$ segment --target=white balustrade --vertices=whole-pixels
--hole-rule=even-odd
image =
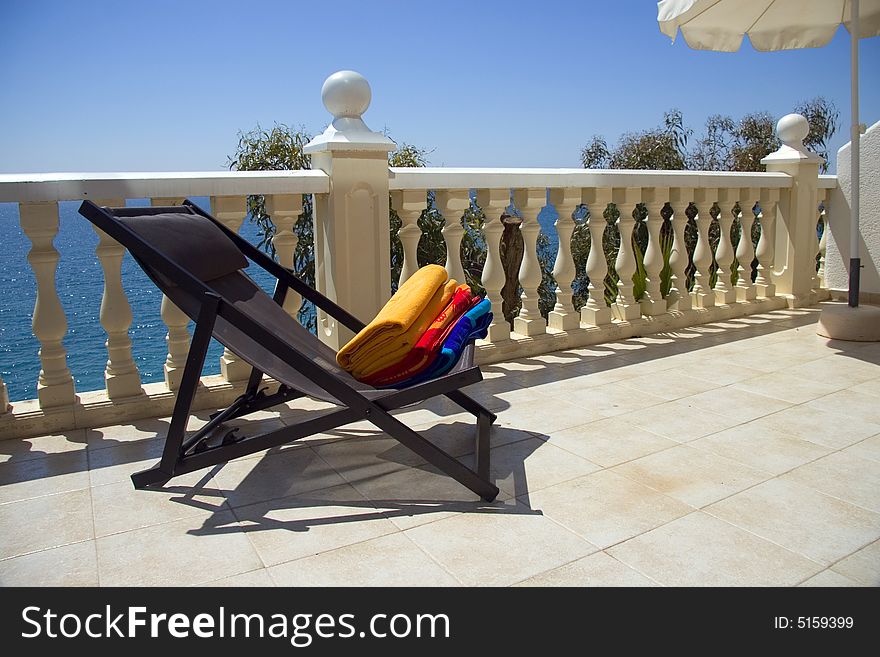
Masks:
[[[122,285],[121,274],[121,266],[125,251],[124,247],[96,226],[92,225],[99,238],[96,254],[103,270],[104,285],[100,309],[100,322],[107,335],[106,347],[108,354],[104,375],[107,395],[112,400],[139,396],[143,394],[140,375],[132,355],[132,343],[128,333],[133,317],[129,302]],[[125,207],[125,201],[122,197],[95,200],[96,204],[103,207]]]
[[[546,322],[540,313],[538,289],[542,281],[542,272],[537,253],[537,242],[540,231],[540,226],[537,220],[538,215],[546,203],[546,189],[542,188],[516,189],[514,195],[515,205],[522,215],[523,219],[520,225],[520,230],[523,240],[523,257],[518,277],[522,292],[521,296],[522,304],[520,312],[514,319],[514,332],[524,336],[535,336],[545,332]]]
[[[818,201],[820,205],[819,212],[820,219],[822,223],[822,235],[819,241],[819,262],[817,274],[817,284],[816,289],[821,289],[826,288],[825,275],[828,229],[829,230],[827,210],[827,189],[818,189]]]
[[[589,188],[582,191],[582,202],[587,205],[590,212],[588,227],[591,238],[591,246],[586,265],[586,272],[589,279],[588,292],[589,298],[581,310],[581,319],[587,326],[600,326],[612,323],[612,313],[605,300],[605,281],[608,271],[608,267],[603,242],[604,233],[608,225],[604,215],[612,197],[612,190],[607,188]]]
[[[775,229],[777,206],[780,194],[778,189],[762,189],[760,195],[760,222],[761,232],[756,251],[756,256],[759,262],[755,284],[758,297],[763,298],[772,298],[776,296],[776,286],[772,277],[775,248]]]
[[[295,251],[298,243],[298,239],[293,229],[303,211],[302,194],[274,194],[266,197],[266,208],[276,228],[275,234],[272,239],[272,243],[275,249],[277,261],[286,268],[295,270]],[[298,320],[298,316],[302,303],[301,295],[289,288],[282,308],[292,317]]]
[[[618,291],[615,303],[611,306],[614,317],[620,320],[630,320],[639,318],[641,314],[641,307],[635,299],[633,277],[637,268],[637,264],[632,242],[635,221],[633,215],[634,208],[641,200],[641,190],[637,188],[619,188],[612,191],[612,200],[617,206],[619,213],[617,224],[619,231],[620,243],[615,265],[615,270],[618,275]]]
[[[693,197],[693,188],[673,188],[670,192],[670,202],[673,212],[671,220],[673,232],[673,243],[670,258],[670,266],[672,279],[670,288],[667,298],[667,310],[683,311],[690,310],[692,306],[690,294],[687,287],[687,276],[686,272],[689,264],[689,257],[687,249],[685,233],[688,222],[686,211]]]
[[[462,221],[463,212],[470,207],[470,198],[467,188],[458,190],[438,190],[435,195],[435,202],[440,213],[445,221],[442,233],[446,244],[447,256],[445,267],[450,277],[456,280],[463,285],[466,281],[461,259],[461,243],[464,232]]]
[[[696,270],[691,294],[693,308],[710,308],[715,306],[715,295],[710,285],[710,271],[713,260],[712,252],[709,241],[709,228],[712,222],[711,209],[717,197],[717,190],[709,188],[695,189],[694,196],[694,202],[698,211],[695,221],[698,233],[698,238],[693,256],[693,260]]]
[[[731,274],[734,264],[735,253],[732,246],[731,233],[734,220],[734,207],[738,200],[738,191],[729,189],[719,189],[717,201],[720,209],[718,217],[720,237],[715,256],[717,267],[716,275],[715,296],[716,304],[729,304],[736,301],[736,291],[731,282]]]
[[[58,202],[38,202],[19,204],[21,228],[33,244],[27,257],[33,271],[37,285],[36,298],[31,329],[40,343],[39,357],[42,364],[37,383],[37,395],[40,408],[44,409],[71,406],[75,403],[74,382],[66,361],[66,353],[62,340],[67,331],[67,320],[57,292],[55,277],[59,255],[53,243],[59,228]]]
[[[760,190],[745,188],[740,191],[740,214],[739,218],[740,230],[740,237],[736,249],[736,256],[738,263],[738,278],[736,286],[736,298],[738,302],[751,301],[756,298],[756,289],[752,279],[752,263],[755,258],[755,249],[752,239],[752,230],[755,219],[754,206],[760,195]]]
[[[469,189],[478,189],[477,200],[485,215],[486,260],[480,277],[495,316],[486,341],[477,345],[482,362],[583,345],[644,332],[644,322],[612,323],[613,317],[629,320],[676,311],[657,324],[675,329],[697,322],[754,312],[747,303],[708,313],[689,313],[692,307],[711,309],[735,276],[733,291],[737,301],[776,296],[774,287],[797,247],[801,276],[806,276],[802,243],[792,246],[781,231],[777,247],[774,227],[796,221],[788,198],[796,189],[788,172],[734,175],[718,172],[666,172],[555,170],[392,169],[384,189],[377,174],[371,191],[335,192],[339,223],[327,222],[331,176],[342,175],[343,159],[325,171],[142,175],[131,177],[113,175],[0,178],[0,202],[17,201],[22,207],[22,226],[32,243],[29,256],[38,283],[33,332],[40,343],[41,370],[38,395],[42,408],[74,407],[76,396],[63,345],[67,325],[54,280],[59,255],[52,243],[58,229],[57,201],[80,198],[102,199],[100,205],[123,205],[125,197],[151,198],[154,205],[176,205],[187,195],[211,196],[213,214],[234,232],[243,224],[246,194],[263,194],[277,229],[273,242],[280,262],[291,268],[297,244],[294,228],[302,212],[302,194],[315,194],[324,209],[324,240],[317,257],[345,239],[329,227],[347,225],[351,216],[382,218],[381,200],[389,193],[401,220],[400,238],[403,248],[400,283],[418,269],[419,217],[427,205],[427,190],[434,190],[438,209],[444,215],[449,274],[464,280],[461,244],[465,229],[460,218],[470,205]],[[107,392],[103,407],[83,397],[84,412],[117,422],[128,406],[105,403],[140,395],[144,401],[131,407],[157,409],[166,397],[143,394],[130,340],[131,312],[120,274],[125,250],[98,230],[97,256],[105,278],[100,319],[106,333],[107,362],[105,374]],[[522,216],[523,260],[515,277],[522,288],[522,309],[515,321],[516,342],[508,340],[511,331],[501,312],[505,275],[500,256],[503,213],[510,203],[512,189]],[[536,249],[540,228],[537,219],[546,201],[560,213],[556,225],[559,248],[552,272],[557,284],[555,303],[546,322],[540,317],[538,290],[543,278]],[[168,354],[164,366],[167,387],[177,389],[189,347],[188,317],[163,298],[162,318],[167,327]],[[585,268],[589,278],[588,298],[580,313],[574,311],[571,295],[575,269],[571,240],[576,225],[571,215],[581,201],[591,210],[587,224],[592,244]],[[618,203],[620,243],[615,262],[621,281],[612,311],[604,296],[608,263],[603,246],[608,203]],[[632,279],[637,263],[633,246],[633,211],[639,202],[645,202],[648,239],[644,257],[647,290],[639,301],[634,300]],[[733,245],[728,231],[718,246],[720,289],[709,289],[708,279],[714,261],[708,238],[714,201],[720,202],[722,233],[738,220],[742,237]],[[691,200],[698,209],[694,293],[687,292],[687,212]],[[662,210],[667,200],[671,207],[670,290],[662,300],[660,277],[664,267]],[[225,379],[235,382],[246,375],[233,373],[238,359],[227,351],[221,365]],[[225,385],[199,397],[204,405],[231,391]],[[748,238],[754,221],[761,221],[761,238],[755,250]],[[0,378],[0,414],[7,413],[8,387]],[[758,258],[757,284],[750,285],[750,264]],[[333,287],[326,280],[325,290],[345,296],[348,286]],[[301,300],[292,294],[287,309],[294,316]],[[824,239],[810,246],[824,256]],[[730,277],[733,251],[740,268]],[[778,297],[764,308],[776,308],[784,301]],[[334,282],[349,280],[343,269]],[[336,257],[337,268],[349,261]],[[730,213],[739,205],[738,218]],[[350,243],[340,252],[351,253]]]
[[[510,338],[510,325],[504,318],[502,308],[503,302],[501,291],[505,283],[505,272],[500,253],[500,243],[504,228],[501,216],[510,203],[510,191],[506,189],[483,189],[477,191],[477,203],[485,215],[484,231],[487,247],[487,257],[483,268],[481,282],[491,303],[493,318],[488,330],[487,341],[496,343]]]
[[[401,221],[401,227],[398,233],[403,249],[403,260],[398,285],[402,285],[407,280],[418,270],[418,246],[421,236],[421,230],[418,225],[418,219],[427,206],[427,199],[425,190],[402,190],[391,193],[391,204]]]
[[[669,199],[669,189],[661,187],[645,189],[642,193],[642,201],[646,204],[647,214],[645,221],[648,234],[648,242],[644,257],[644,266],[646,273],[646,290],[640,302],[641,313],[647,316],[655,316],[666,312],[667,308],[661,292],[661,273],[665,263],[660,243],[660,236],[663,224],[661,211]]]
[[[163,368],[165,383],[169,390],[176,391],[180,386],[189,349],[190,337],[187,327],[190,320],[186,314],[170,301],[164,294],[161,303],[160,315],[168,331],[166,335],[167,355]],[[150,199],[152,206],[158,207],[180,205],[184,199],[183,197],[159,197]]]
[[[211,196],[210,201],[213,216],[232,232],[238,233],[247,214],[247,196]],[[225,347],[220,359],[221,376],[228,382],[242,381],[247,379],[251,370],[251,366]]]
[[[548,313],[548,327],[555,329],[568,331],[579,327],[580,319],[572,304],[572,284],[575,274],[575,267],[571,249],[571,239],[575,226],[572,215],[581,201],[581,190],[574,187],[550,190],[550,202],[554,205],[558,215],[555,225],[559,246],[552,273],[557,285],[555,307]]]

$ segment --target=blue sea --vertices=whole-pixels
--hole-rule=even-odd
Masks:
[[[56,276],[57,290],[68,320],[68,331],[63,341],[77,392],[103,389],[107,354],[105,346],[106,337],[99,318],[103,284],[102,268],[95,254],[98,238],[90,223],[77,212],[81,201],[59,202],[60,226],[54,244],[60,255]],[[35,280],[26,257],[32,245],[21,229],[17,203],[1,203],[0,208],[0,230],[3,237],[0,253],[0,345],[0,374],[7,386],[11,401],[35,398],[40,364],[38,356],[39,342],[32,333],[31,325],[36,291]],[[166,329],[160,318],[161,293],[126,252],[122,266],[122,282],[132,309],[133,321],[130,330],[134,358],[144,383],[163,382],[163,364],[167,353],[165,341]],[[553,225],[557,215],[550,205],[540,214],[539,221],[549,240],[551,254],[559,247]],[[203,374],[218,374],[222,346],[213,341]],[[247,272],[270,293],[275,280],[253,264]],[[241,230],[241,235],[255,244],[259,241],[256,226],[247,218]],[[149,199],[128,199],[128,206],[148,206]],[[210,211],[208,197],[192,197],[193,201]]]

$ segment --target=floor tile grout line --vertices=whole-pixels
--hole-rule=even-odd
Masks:
[[[827,569],[831,570],[840,563],[875,543],[880,542],[880,538],[868,542],[850,553],[840,558],[827,567]],[[876,586],[876,584],[868,583],[861,579],[847,575],[838,571],[833,571],[836,573],[844,576],[865,586]]]
[[[776,477],[774,474],[749,466],[744,466],[762,475],[766,475],[766,477],[760,481],[749,485],[744,488],[728,494],[716,500],[695,508],[700,510],[710,505],[750,489]],[[668,493],[652,486],[648,483],[639,480],[633,475],[624,471],[614,472],[636,483],[639,483],[657,492],[665,495],[693,507],[693,505],[680,499],[676,498]],[[721,456],[718,458],[724,458],[737,464],[738,465],[743,465],[734,460]],[[615,466],[608,470],[613,470],[620,466]],[[701,450],[697,450],[708,454],[712,454]],[[688,445],[678,445],[681,446],[690,446]],[[673,449],[671,447],[666,449]]]
[[[238,577],[242,575],[246,575],[251,573],[265,571],[269,571],[266,566],[255,568],[249,570],[215,579],[207,580],[191,585],[194,587],[201,587],[235,577]]]
[[[793,555],[798,556],[811,562],[820,568],[819,571],[812,573],[807,579],[816,575],[826,569],[825,565],[813,558],[784,546],[774,541],[724,519],[707,512],[704,507],[697,508],[692,512],[669,521],[635,536],[619,542],[604,549],[607,550],[622,545],[635,539],[643,535],[654,531],[683,518],[692,515],[696,513],[705,515],[721,522],[733,528],[747,533],[753,536],[759,540],[765,542]]]
[[[279,586],[271,574],[271,570],[278,567],[292,564],[321,555],[329,554],[336,551],[350,548],[379,539],[398,534],[405,535],[406,530],[395,527],[395,531],[366,538],[312,553],[299,556],[270,565],[264,565],[263,568],[269,572],[270,578],[278,586]],[[463,585],[460,580],[410,538],[406,536],[407,540],[443,570],[453,577],[456,581]]]
[[[564,446],[552,443],[552,435],[544,442],[592,464],[598,467],[599,471],[610,470],[619,466],[645,457],[654,455],[673,448],[683,445],[687,443],[674,443],[671,445],[663,447],[655,451],[625,460],[608,466],[604,466],[586,457],[571,450]],[[657,437],[669,440],[673,440],[655,433]],[[603,418],[607,420],[612,418]],[[580,476],[589,476],[589,474]]]
[[[442,563],[429,552],[420,545],[407,533],[408,529],[400,532],[409,543],[413,545],[433,563],[453,578],[453,580],[459,584],[459,586],[467,586],[461,579],[451,571]],[[408,528],[411,529],[415,529],[418,527]]]
[[[799,556],[812,562],[821,568],[819,572],[829,567],[814,557],[810,556],[791,548],[783,545],[777,541],[761,535],[750,529],[737,524],[719,516],[715,515],[709,510],[707,506],[700,509],[701,512],[713,518],[733,527],[750,534],[764,541],[774,545],[788,552]],[[812,576],[818,574],[818,572],[811,575]]]
[[[4,502],[0,502],[0,508],[20,503],[25,502],[72,493],[83,491],[92,488],[89,484],[85,485],[85,486],[62,490],[43,493],[10,500]],[[16,482],[7,485],[12,486],[21,483],[27,483],[25,482]]]
[[[870,540],[855,550],[840,558],[833,562],[826,564],[815,557],[805,554],[805,553],[784,545],[775,540],[760,534],[751,529],[742,526],[732,521],[715,514],[708,508],[713,505],[708,505],[698,510],[709,516],[737,528],[747,532],[761,539],[807,559],[822,566],[823,570],[830,569],[833,565],[857,552],[867,546],[880,539],[876,538]]]
[[[589,554],[576,557],[566,562],[532,575],[530,575],[507,585],[508,588],[516,586],[526,581],[571,565],[583,559],[587,558],[603,551],[600,549],[597,550]]]
[[[617,558],[613,555],[609,554],[605,548],[599,548],[594,552],[571,560],[565,563],[535,574],[517,581],[507,586],[514,587],[527,581],[567,567],[577,562],[591,557],[601,553],[627,569],[641,576],[660,587],[666,587],[666,585],[649,575],[642,572],[633,566]]]
[[[685,502],[676,499],[662,492],[652,488],[650,489],[657,493],[675,503],[688,507],[689,511],[681,515],[662,522],[655,526],[640,532],[634,535],[603,547],[595,544],[587,538],[553,517],[543,513],[542,514],[556,524],[596,547],[598,551],[604,551],[637,537],[666,525],[688,515],[701,510],[701,509],[693,506]],[[583,476],[583,478],[589,477],[596,473],[591,473]],[[649,488],[649,486],[640,482],[634,482]],[[514,499],[521,501],[519,497]],[[531,508],[530,504],[526,505]]]
[[[4,557],[0,557],[0,563],[23,557],[41,553],[60,548],[68,547],[72,545],[76,545],[97,540],[93,537],[78,540],[65,542],[58,544],[43,547]]]
[[[659,586],[665,588],[669,586],[655,577],[641,571],[633,565],[628,563],[609,553],[606,548],[601,551],[612,559],[636,573],[648,579]]]
[[[102,586],[101,563],[99,558],[97,534],[97,517],[95,511],[95,505],[92,490],[93,486],[89,485],[89,502],[91,513],[92,525],[91,538],[94,551],[95,561],[95,570],[97,586]],[[87,465],[89,469],[89,480],[91,484],[91,460],[87,453]]]

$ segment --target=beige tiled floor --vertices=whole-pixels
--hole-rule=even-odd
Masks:
[[[880,353],[877,345],[831,342],[815,336],[818,308],[777,312],[483,367],[486,380],[469,391],[500,415],[492,439],[492,475],[502,491],[496,502],[486,503],[366,422],[175,479],[160,491],[134,491],[128,475],[153,463],[160,452],[168,418],[0,443],[0,585],[429,585],[616,586],[697,585],[876,586],[880,583]],[[471,418],[446,401],[400,410],[400,417],[469,465],[473,461]],[[257,417],[243,431],[278,427],[318,408],[314,402],[301,402]]]

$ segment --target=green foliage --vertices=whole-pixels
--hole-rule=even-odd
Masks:
[[[775,122],[770,114],[762,112],[745,115],[740,121],[734,134],[736,140],[732,153],[733,161],[732,170],[737,171],[750,171],[755,172],[764,171],[765,167],[760,161],[770,153],[778,149],[780,142],[775,133]]]
[[[831,157],[827,150],[827,143],[838,130],[840,114],[834,103],[820,96],[808,101],[802,101],[796,106],[794,111],[806,117],[810,126],[809,132],[803,143],[810,150],[821,156],[825,161],[820,168],[820,173],[826,173]]]
[[[427,166],[428,161],[427,157],[431,152],[405,142],[394,151],[389,154],[388,161],[390,167],[423,167]]]
[[[686,147],[690,133],[684,126],[681,111],[673,109],[665,114],[662,126],[651,130],[625,133],[621,136],[615,148],[610,150],[602,136],[594,136],[589,144],[581,152],[582,165],[586,168],[643,169],[654,170],[676,170],[685,168]]]
[[[258,126],[251,131],[239,133],[238,145],[234,154],[228,158],[229,169],[243,171],[274,170],[294,170],[311,169],[310,157],[302,150],[311,137],[303,127],[293,128],[283,124],[276,124],[269,132]],[[315,286],[313,218],[313,205],[311,196],[303,196],[303,213],[293,227],[298,240],[294,256],[293,271],[310,286]],[[248,216],[258,227],[260,234],[259,246],[275,258],[275,250],[272,240],[275,234],[275,226],[267,210],[264,195],[252,195],[247,198]],[[316,328],[316,317],[312,303],[304,303],[298,318],[302,324],[314,332]]]
[[[704,133],[696,142],[694,149],[687,156],[687,168],[697,170],[765,171],[765,167],[759,163],[761,159],[778,148],[780,143],[775,133],[775,119],[765,111],[745,115],[738,123],[726,116],[714,115],[707,120]],[[804,142],[806,147],[822,156],[826,160],[821,169],[822,174],[827,171],[829,156],[827,152],[827,143],[839,128],[839,112],[834,104],[820,96],[798,104],[794,111],[806,117],[810,127],[808,135]]]

